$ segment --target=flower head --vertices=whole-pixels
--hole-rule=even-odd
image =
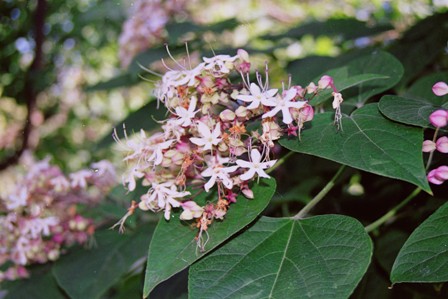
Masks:
[[[198,121],[198,126],[197,126],[199,134],[202,136],[201,138],[193,137],[190,138],[190,141],[195,144],[201,147],[204,151],[209,150],[211,150],[213,145],[217,145],[221,140],[221,129],[219,121],[214,128],[213,131],[204,123],[200,121]]]
[[[296,96],[297,92],[296,88],[292,88],[287,90],[282,97],[278,97],[264,101],[264,105],[273,107],[272,111],[267,112],[262,116],[263,118],[275,116],[277,113],[281,111],[283,116],[283,123],[288,124],[292,123],[293,119],[291,113],[290,108],[300,109],[307,103],[303,101],[299,102],[293,101]]]

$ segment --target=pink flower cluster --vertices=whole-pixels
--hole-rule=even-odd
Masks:
[[[429,120],[432,125],[437,128],[433,140],[425,140],[423,143],[423,152],[428,152],[432,154],[435,150],[441,153],[448,153],[448,136],[442,136],[436,140],[439,129],[444,127],[448,125],[448,110],[439,109],[435,111],[429,116]],[[444,165],[430,171],[427,176],[428,181],[434,184],[439,185],[445,182],[448,178],[448,166]],[[435,95],[439,96],[443,96],[448,94],[448,85],[444,82],[439,82],[434,85],[432,89]]]
[[[270,157],[275,141],[285,134],[297,136],[305,122],[312,120],[314,111],[307,101],[323,89],[330,88],[334,90],[334,108],[338,109],[343,97],[335,90],[332,77],[322,76],[317,85],[311,82],[307,87],[295,86],[283,87],[283,91],[269,86],[268,69],[266,65],[265,79],[257,72],[252,82],[249,73],[251,66],[248,53],[240,49],[236,56],[220,55],[205,59],[197,66],[188,68],[178,63],[179,70],[169,69],[156,86],[155,95],[166,107],[169,112],[168,118],[162,122],[162,131],[149,136],[142,130],[136,139],[116,140],[127,152],[125,159],[129,169],[123,176],[123,181],[130,191],[136,189],[136,179],[142,179],[142,184],[149,187],[147,193],[143,194],[139,203],[133,203],[129,211],[119,224],[122,230],[125,219],[138,207],[142,210],[164,211],[165,220],[169,220],[172,208],[183,208],[180,219],[191,220],[195,218],[199,229],[197,240],[199,246],[203,248],[201,236],[214,219],[223,219],[230,204],[236,202],[236,197],[240,192],[250,199],[254,197],[248,183],[261,177],[270,178],[266,171],[277,162]],[[195,196],[203,191],[208,192],[217,191],[216,200],[202,206],[195,202]]]
[[[25,165],[25,169],[14,169],[16,176],[16,184],[7,194],[3,194],[0,198],[0,267],[7,268],[4,272],[0,271],[0,280],[12,280],[27,277],[28,273],[25,266],[36,263],[43,263],[56,260],[62,252],[65,246],[69,246],[75,243],[84,244],[94,232],[95,228],[92,220],[81,216],[77,211],[77,204],[95,204],[100,200],[103,194],[116,184],[115,168],[105,160],[91,164],[92,170],[81,170],[65,177],[60,168],[49,163],[49,158],[38,162],[30,161]]]
[[[132,16],[124,23],[122,32],[119,38],[120,51],[119,55],[122,67],[127,67],[130,63],[135,55],[152,46],[156,43],[160,43],[165,36],[165,26],[173,16],[181,12],[185,13],[184,9],[187,3],[187,0],[136,0],[133,5]]]

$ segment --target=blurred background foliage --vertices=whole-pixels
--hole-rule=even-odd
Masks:
[[[427,74],[448,69],[447,49],[448,31],[448,0],[407,0],[385,1],[378,0],[320,1],[264,0],[260,1],[204,0],[184,1],[181,8],[170,13],[167,25],[145,47],[124,51],[120,39],[127,31],[122,25],[136,13],[133,1],[105,0],[50,1],[40,0],[2,0],[0,7],[0,165],[14,165],[14,157],[24,149],[31,149],[39,159],[48,156],[65,170],[76,170],[97,159],[106,158],[120,165],[121,155],[110,136],[114,127],[121,133],[124,122],[128,133],[157,127],[156,119],[163,119],[163,110],[156,111],[152,89],[156,77],[143,70],[142,66],[160,73],[165,71],[159,60],[168,56],[164,43],[168,44],[172,54],[182,62],[185,58],[187,41],[191,60],[199,59],[203,55],[233,53],[240,47],[248,51],[256,68],[263,69],[265,61],[269,62],[271,82],[287,81],[290,73],[294,83],[306,84],[326,70],[342,66],[353,59],[378,48],[385,49],[396,56],[404,66],[405,72],[401,82],[387,93],[402,94],[413,82]],[[366,223],[374,220],[399,200],[394,198],[411,190],[409,185],[352,169],[346,172],[344,182],[315,212],[352,215]],[[396,248],[389,248],[390,239],[404,241],[411,231],[443,201],[435,196],[425,204],[416,206],[413,214],[400,215],[404,220],[377,238],[378,250],[371,268],[353,298],[394,298],[398,295],[419,298],[433,298],[441,294],[434,286],[405,285],[388,292],[388,271],[401,243],[396,241]],[[293,161],[277,172],[280,189],[267,213],[276,216],[286,216],[303,206],[334,172],[337,164],[312,157],[304,158],[299,154],[293,159],[302,166],[297,170]],[[140,291],[142,276],[136,270],[118,282],[108,298],[123,298]],[[172,278],[171,284],[160,285],[154,292],[155,299],[182,293],[186,275],[182,273]],[[128,194],[119,187],[109,197],[126,205],[143,192]],[[99,210],[101,215],[119,219],[125,208],[106,203]],[[47,275],[40,278],[42,285],[55,286],[54,279]],[[0,172],[0,189],[7,181],[7,172]],[[157,23],[157,14],[146,17]],[[295,171],[296,177],[288,176],[289,171]],[[374,179],[375,184],[365,184]]]
[[[386,45],[401,36],[407,28],[428,16],[446,9],[446,1],[441,0],[429,1],[365,1],[361,0],[345,1],[219,1],[201,0],[189,1],[172,19],[161,35],[162,39],[150,49],[138,54],[127,69],[121,66],[119,54],[119,40],[123,24],[132,12],[133,1],[102,1],[88,0],[64,2],[46,2],[44,16],[41,67],[37,72],[31,68],[36,52],[36,12],[39,1],[19,1],[5,0],[0,3],[0,41],[2,46],[0,52],[0,159],[5,159],[20,147],[24,124],[27,120],[27,89],[32,89],[36,94],[36,109],[31,120],[35,129],[30,134],[30,148],[34,149],[38,157],[49,155],[64,168],[76,169],[96,158],[98,151],[92,151],[96,141],[109,136],[111,129],[131,112],[135,111],[151,100],[151,85],[137,77],[143,71],[136,62],[147,67],[160,58],[167,56],[162,42],[168,42],[173,53],[185,54],[184,41],[188,41],[190,49],[200,49],[209,54],[213,49],[217,54],[241,47],[260,53],[255,59],[262,65],[265,60],[272,60],[271,69],[273,80],[285,80],[296,63],[313,63],[313,60],[293,61],[312,55],[335,57],[352,49],[381,44]],[[308,82],[317,74],[308,72],[304,73],[298,73],[293,76],[294,82]]]

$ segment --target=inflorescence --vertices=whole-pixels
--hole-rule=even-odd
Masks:
[[[329,88],[333,89],[333,107],[337,112],[336,119],[340,121],[340,106],[343,97],[337,91],[330,76],[323,76],[317,84],[311,83],[305,87],[289,84],[281,90],[269,86],[269,73],[267,65],[263,76],[257,71],[253,81],[250,76],[251,65],[247,51],[240,49],[235,56],[219,55],[209,58],[203,58],[203,62],[195,66],[186,67],[170,56],[177,65],[177,70],[169,68],[156,85],[155,94],[158,100],[164,104],[168,111],[167,119],[161,121],[162,130],[149,136],[142,129],[137,139],[126,138],[120,141],[115,133],[115,139],[127,153],[124,159],[128,167],[127,171],[123,176],[123,182],[131,192],[136,188],[136,180],[141,179],[143,186],[148,186],[148,191],[140,197],[140,203],[133,202],[128,212],[118,224],[123,231],[123,225],[127,217],[131,215],[137,207],[142,210],[163,211],[165,219],[169,220],[173,208],[180,208],[184,211],[180,215],[180,220],[193,220],[198,230],[197,241],[199,248],[203,251],[206,241],[203,234],[207,234],[207,228],[216,219],[223,220],[230,204],[235,203],[237,195],[241,193],[248,198],[254,198],[249,183],[261,177],[270,178],[266,171],[278,161],[272,158],[272,150],[275,143],[282,135],[299,136],[305,122],[312,121],[315,112],[307,102],[322,90]],[[196,203],[195,196],[202,191],[208,192],[217,191],[216,199],[203,205]]]

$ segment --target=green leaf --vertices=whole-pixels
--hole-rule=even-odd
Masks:
[[[151,235],[150,227],[147,226],[138,232],[131,235],[121,235],[116,231],[106,231],[98,232],[95,236],[97,246],[89,250],[77,250],[59,260],[53,268],[53,273],[60,287],[63,288],[72,299],[98,298],[108,290],[112,286],[119,281],[121,277],[132,269],[136,263],[143,263],[145,255],[145,250],[148,246]]]
[[[26,299],[30,298],[37,299],[63,299],[67,298],[58,286],[51,272],[48,272],[44,274],[38,275],[34,272],[29,279],[24,279],[19,281],[15,281],[11,283],[11,287],[3,290],[7,290],[7,295],[2,299]]]
[[[333,76],[335,85],[339,91],[351,87],[343,93],[344,101],[353,103],[358,107],[362,105],[371,97],[391,88],[398,83],[403,73],[403,68],[400,62],[390,54],[382,51],[375,51],[368,55],[361,57],[350,62],[345,66],[338,69],[325,72],[325,73]],[[312,105],[325,101],[331,98],[331,92],[327,92],[319,95],[311,101]],[[321,77],[317,77],[315,81],[316,81]],[[367,74],[371,75],[364,77]]]
[[[444,282],[448,281],[448,225],[448,202],[441,207],[418,227],[410,236],[401,249],[392,268],[391,279],[392,283],[411,282]]]
[[[162,105],[157,109],[157,101],[152,101],[145,105],[136,111],[129,114],[125,119],[115,126],[117,134],[120,139],[124,138],[123,124],[124,124],[127,132],[127,134],[138,133],[142,129],[148,131],[150,131],[161,126],[157,121],[163,120],[166,116],[166,108]],[[96,150],[104,148],[110,145],[115,142],[112,136],[113,130],[112,130],[100,140],[96,146]]]
[[[310,35],[315,37],[322,36],[331,36],[338,37],[341,41],[374,35],[394,28],[389,24],[384,24],[376,26],[368,26],[366,23],[353,18],[345,18],[343,19],[339,18],[337,19],[329,19],[325,21],[313,21],[296,28],[294,28],[283,34],[266,36],[268,37],[265,38],[270,40],[284,38],[286,37],[299,39],[305,35]]]
[[[190,267],[189,291],[190,298],[334,298],[348,298],[368,268],[372,254],[372,243],[363,226],[356,219],[339,215],[324,215],[298,220],[262,217],[255,225],[197,263]]]
[[[436,82],[441,81],[448,82],[448,72],[429,75],[419,80],[405,93],[404,97],[389,95],[382,97],[379,103],[379,110],[387,117],[395,121],[411,125],[419,126],[425,128],[434,128],[429,122],[429,115],[434,111],[441,108],[448,109],[448,96],[439,97],[433,94],[432,87]]]
[[[434,14],[434,15],[424,19],[411,28],[404,34],[403,38],[398,41],[390,47],[390,51],[400,60],[404,67],[404,74],[399,86],[404,86],[420,75],[428,65],[432,63],[442,56],[445,50],[448,37],[448,30],[446,30],[448,23],[448,13],[444,13],[442,14]]]
[[[317,114],[313,120],[310,128],[302,132],[301,141],[297,138],[284,138],[279,141],[281,145],[293,151],[314,155],[356,168],[384,176],[398,179],[409,182],[418,186],[427,192],[431,192],[426,176],[421,147],[423,140],[422,129],[402,125],[388,120],[379,113],[377,104],[369,104],[357,110],[349,116],[342,116],[342,131],[337,131],[332,121],[333,113],[325,113]]]
[[[352,76],[348,75],[348,69],[345,67],[335,70],[330,71],[326,74],[333,77],[333,78],[337,78],[337,82],[334,83],[338,91],[341,92],[351,87],[357,86],[369,81],[381,79],[386,79],[390,77],[384,75],[378,74],[361,74]],[[310,105],[317,105],[322,103],[333,97],[332,96],[332,89],[328,89],[323,91],[317,96],[310,101]],[[318,82],[318,79],[313,81]]]
[[[197,233],[197,229],[191,226],[189,222],[183,222],[179,220],[180,211],[175,212],[173,217],[169,222],[162,218],[159,223],[150,244],[148,255],[148,262],[146,270],[144,290],[144,297],[147,297],[156,285],[184,269],[219,245],[241,229],[253,221],[266,207],[275,192],[276,184],[274,179],[261,179],[259,184],[253,184],[254,199],[247,199],[241,195],[237,199],[237,203],[231,205],[225,217],[225,221],[216,221],[209,227],[208,232],[209,239],[204,252],[199,252],[195,239]],[[211,201],[216,200],[216,194],[201,192],[194,201],[202,202]]]

